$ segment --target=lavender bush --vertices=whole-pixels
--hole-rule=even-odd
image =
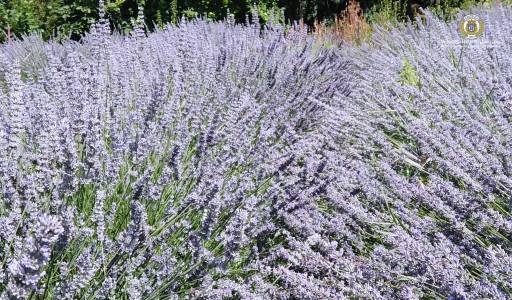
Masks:
[[[332,164],[335,171],[331,199],[351,199],[355,204],[342,204],[340,208],[353,210],[353,216],[344,212],[339,216],[344,224],[357,224],[356,229],[344,230],[348,240],[353,237],[357,246],[356,257],[365,256],[364,261],[355,273],[365,276],[360,279],[351,274],[356,295],[364,294],[371,298],[391,298],[510,299],[512,290],[511,252],[512,248],[511,113],[510,32],[511,9],[497,6],[491,9],[477,8],[472,12],[482,17],[486,25],[485,37],[473,41],[463,40],[459,35],[457,21],[447,25],[427,12],[425,23],[420,20],[415,24],[403,24],[389,32],[381,28],[375,28],[372,45],[359,48],[343,48],[344,55],[352,58],[358,83],[349,96],[338,96],[324,104],[329,113],[325,119],[326,133],[333,144]]]
[[[262,32],[258,23],[239,25],[228,18],[225,22],[185,21],[146,36],[141,15],[131,36],[111,34],[102,13],[104,4],[100,0],[100,20],[82,42],[46,43],[33,36],[0,47],[0,184],[1,188],[0,217],[0,294],[4,299],[118,299],[391,299],[447,298],[451,299],[512,298],[511,95],[509,27],[512,9],[499,7],[476,11],[486,19],[486,39],[459,46],[458,23],[446,24],[427,13],[426,23],[402,24],[390,31],[376,27],[371,43],[360,47],[329,48],[297,28],[266,27]]]

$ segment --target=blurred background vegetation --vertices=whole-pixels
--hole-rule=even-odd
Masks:
[[[217,20],[225,18],[228,11],[234,15],[237,21],[244,21],[246,15],[250,15],[252,7],[256,7],[263,23],[273,16],[279,16],[276,20],[288,23],[292,20],[303,20],[308,26],[322,20],[327,25],[334,22],[337,16],[347,5],[349,1],[342,0],[202,0],[106,0],[107,15],[113,28],[123,31],[128,31],[137,15],[139,7],[144,7],[145,20],[149,29],[171,22],[175,22],[182,17],[189,18],[199,16],[204,16],[210,19]],[[51,37],[62,38],[70,37],[77,40],[95,21],[98,15],[98,0],[0,0],[0,41],[6,41],[9,32],[16,37],[29,32],[38,32],[46,39]],[[404,20],[412,16],[419,7],[429,7],[440,13],[447,15],[452,14],[461,8],[465,8],[473,4],[491,1],[483,0],[385,0],[379,1],[361,0],[359,3],[368,23],[398,20]]]

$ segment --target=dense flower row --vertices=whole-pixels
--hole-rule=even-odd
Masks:
[[[220,23],[199,20],[172,25],[146,37],[141,26],[130,36],[111,35],[102,17],[81,43],[45,43],[34,37],[0,46],[0,296],[6,299],[47,298],[150,299],[173,298],[311,299],[368,298],[373,299],[439,297],[455,299],[506,298],[512,297],[512,88],[510,28],[512,10],[498,7],[477,12],[486,20],[486,38],[460,47],[456,23],[446,24],[427,13],[426,23],[404,24],[390,31],[376,27],[370,46],[329,48],[299,29],[260,28],[259,24],[235,25],[232,20]]]
[[[337,143],[336,154],[352,149],[358,154],[356,160],[366,162],[351,178],[358,181],[357,205],[360,215],[354,218],[368,227],[373,245],[367,260],[361,269],[367,277],[366,282],[379,291],[370,291],[369,297],[413,299],[430,293],[436,297],[456,299],[509,299],[512,295],[512,114],[512,61],[509,23],[512,19],[512,10],[498,6],[491,9],[476,9],[473,13],[484,19],[486,35],[476,40],[462,40],[458,30],[459,21],[447,24],[427,13],[426,21],[413,24],[403,24],[394,30],[375,29],[372,47],[343,48],[344,56],[351,57],[361,84],[356,86],[349,97],[341,97],[325,104],[331,112],[328,118],[329,134]]]

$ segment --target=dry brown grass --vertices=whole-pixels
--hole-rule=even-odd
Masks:
[[[314,32],[317,37],[321,39],[333,39],[339,42],[346,42],[359,44],[370,36],[370,27],[366,21],[362,10],[358,1],[354,0],[349,0],[348,4],[345,10],[340,13],[340,15],[335,17],[334,23],[332,26],[328,26],[323,22],[315,22],[314,27]]]

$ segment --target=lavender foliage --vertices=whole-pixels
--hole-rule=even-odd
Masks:
[[[425,19],[391,28],[375,27],[372,41],[359,47],[330,48],[298,28],[268,27],[261,31],[258,23],[186,21],[146,35],[141,15],[131,36],[111,34],[103,14],[82,42],[46,43],[33,36],[0,47],[0,299],[73,299],[77,298],[122,299],[343,299],[347,298],[394,299],[446,298],[451,299],[512,298],[512,91],[510,26],[512,9],[499,6],[490,8],[479,7],[475,12],[485,19],[486,36],[478,41],[461,41],[457,22],[445,23],[427,12]]]

